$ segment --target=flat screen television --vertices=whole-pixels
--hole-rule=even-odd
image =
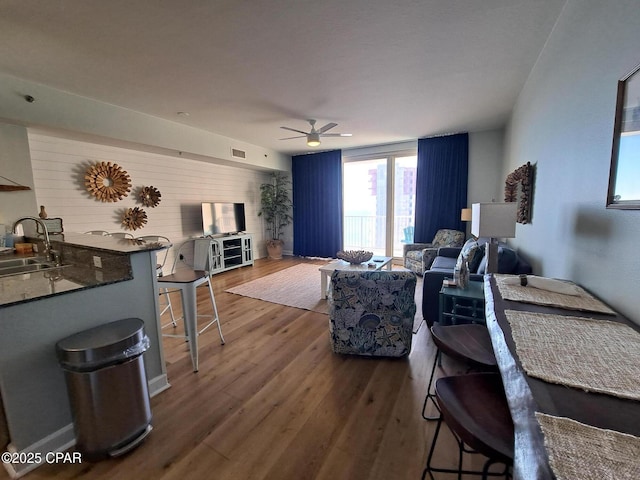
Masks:
[[[203,232],[204,236],[223,235],[227,235],[245,231],[246,227],[244,203],[235,203],[213,202],[206,203],[202,202],[202,212]]]

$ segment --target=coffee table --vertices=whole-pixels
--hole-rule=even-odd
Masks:
[[[321,274],[321,298],[327,298],[328,276],[332,274],[334,270],[358,271],[375,270],[380,270],[386,267],[387,270],[391,270],[393,257],[373,256],[370,261],[360,264],[354,265],[342,260],[338,259],[320,267],[319,270]]]

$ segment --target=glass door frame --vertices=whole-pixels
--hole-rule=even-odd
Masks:
[[[402,256],[398,257],[393,255],[394,226],[395,198],[394,192],[395,180],[395,166],[397,158],[414,156],[417,157],[417,144],[415,149],[403,149],[384,152],[363,154],[359,155],[343,155],[342,162],[342,174],[344,180],[344,171],[346,163],[353,163],[361,161],[386,159],[386,173],[387,177],[386,190],[387,201],[386,204],[386,221],[385,252],[384,256],[391,257],[395,260],[402,260]],[[342,201],[344,206],[346,182],[343,181]],[[343,217],[345,215],[343,207]]]

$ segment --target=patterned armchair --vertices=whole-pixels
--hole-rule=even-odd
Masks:
[[[419,243],[405,244],[403,248],[404,266],[422,277],[424,272],[430,268],[431,264],[437,255],[437,252],[440,247],[460,247],[464,244],[465,238],[465,233],[461,231],[450,229],[439,229],[431,243]]]
[[[337,270],[332,273],[329,297],[330,336],[332,350],[336,353],[375,356],[399,357],[408,355],[411,351],[413,322],[416,311],[415,297],[416,277],[414,273],[407,271],[343,271]]]

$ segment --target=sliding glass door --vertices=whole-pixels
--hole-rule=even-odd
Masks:
[[[366,250],[373,251],[375,255],[402,257],[402,244],[413,241],[416,166],[417,158],[415,154],[403,152],[403,154],[345,160],[343,181],[344,189],[344,250]]]
[[[386,158],[348,162],[344,164],[343,186],[344,192],[344,226],[344,250],[364,250],[373,251],[375,255],[384,255],[386,251],[387,192],[386,183]]]
[[[417,155],[393,157],[394,186],[393,193],[393,234],[391,240],[393,247],[392,252],[394,257],[402,257],[403,248],[403,244],[413,242],[413,235],[415,215],[416,174],[417,164]]]

